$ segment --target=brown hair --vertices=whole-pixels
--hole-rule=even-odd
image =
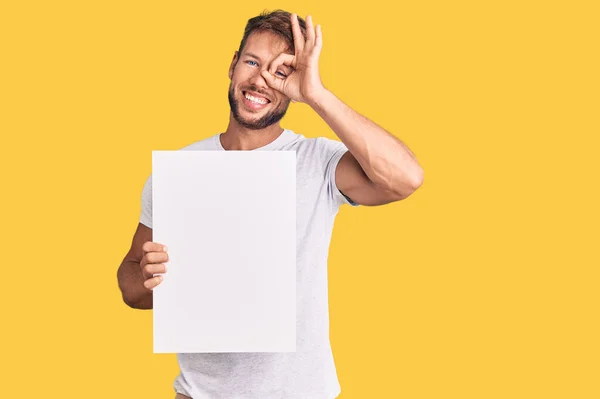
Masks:
[[[291,21],[291,13],[280,9],[270,12],[265,10],[258,16],[249,19],[245,28],[244,35],[240,44],[238,51],[240,55],[250,34],[254,32],[263,32],[267,31],[275,34],[282,38],[286,42],[288,46],[287,50],[294,52],[294,42]],[[304,38],[306,41],[306,25],[305,20],[298,16],[298,20],[301,31]]]

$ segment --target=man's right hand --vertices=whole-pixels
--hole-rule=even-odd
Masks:
[[[164,280],[162,274],[166,273],[167,268],[165,264],[168,260],[167,247],[162,244],[148,241],[143,244],[142,248],[144,254],[140,264],[144,281],[144,285],[147,289],[152,290]]]

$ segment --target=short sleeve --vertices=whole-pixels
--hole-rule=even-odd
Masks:
[[[141,198],[141,206],[140,223],[141,223],[150,228],[152,228],[152,176],[150,175],[143,186]]]
[[[359,204],[353,201],[339,190],[336,184],[336,169],[339,162],[342,157],[348,150],[346,146],[342,142],[325,138],[321,138],[317,139],[319,146],[319,150],[323,156],[325,164],[325,178],[328,189],[329,197],[337,207],[341,206],[343,204],[348,204],[352,206],[358,206]]]

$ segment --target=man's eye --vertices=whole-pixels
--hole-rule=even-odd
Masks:
[[[281,76],[285,78],[286,76],[286,74],[282,72],[278,71],[279,72],[275,72],[277,73],[281,75]]]
[[[252,60],[247,60],[246,63],[252,63],[256,64],[256,62]]]

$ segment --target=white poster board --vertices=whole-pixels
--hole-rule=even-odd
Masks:
[[[168,246],[169,260],[163,282],[153,290],[154,353],[242,352],[296,352],[296,151],[152,151],[153,241]]]

